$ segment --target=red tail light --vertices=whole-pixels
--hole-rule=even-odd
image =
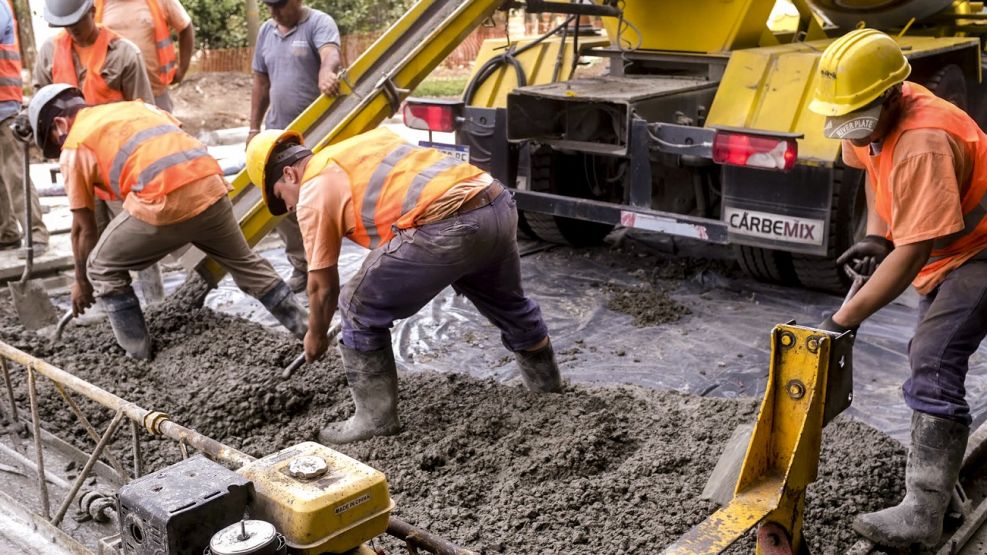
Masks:
[[[722,164],[776,170],[789,171],[795,164],[798,152],[796,139],[792,138],[777,138],[720,131],[715,135],[713,143],[713,161]]]
[[[454,132],[456,128],[456,109],[455,105],[406,102],[403,109],[404,124],[408,127],[421,130],[437,132]]]

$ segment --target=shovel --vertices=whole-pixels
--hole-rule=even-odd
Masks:
[[[296,357],[283,371],[281,375],[282,380],[290,378],[293,373],[305,363],[305,353],[303,352]],[[342,324],[338,323],[330,327],[327,333],[327,337],[331,342],[340,332]]]
[[[701,498],[713,501],[721,506],[726,506],[734,497],[736,486],[754,429],[754,423],[738,424],[723,450],[718,461],[703,490]],[[854,280],[841,306],[846,304],[859,290],[869,277],[858,273],[846,264],[843,270]]]
[[[20,281],[8,283],[16,311],[22,324],[26,329],[34,331],[53,324],[57,321],[56,312],[41,281],[30,279],[33,268],[33,250],[31,202],[31,190],[29,172],[29,141],[24,141],[23,180],[25,212],[25,220],[24,233],[27,250],[23,274]]]

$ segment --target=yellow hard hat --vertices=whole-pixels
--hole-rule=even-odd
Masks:
[[[871,29],[857,29],[839,38],[827,47],[820,59],[815,92],[808,109],[824,116],[841,116],[867,106],[893,86],[905,80],[910,73],[911,67],[897,43],[887,34]]]
[[[295,131],[287,130],[268,129],[261,132],[255,136],[247,146],[246,155],[246,169],[251,182],[263,191],[263,197],[272,215],[280,215],[287,212],[284,202],[274,195],[273,188],[277,179],[270,180],[266,179],[269,163],[284,165],[288,157],[282,155],[276,160],[271,160],[272,155],[280,145],[287,142],[302,145],[303,139],[301,134]],[[299,159],[300,151],[291,153],[294,159],[287,163],[293,163]]]

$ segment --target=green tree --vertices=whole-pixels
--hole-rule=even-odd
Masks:
[[[196,42],[198,48],[210,49],[243,47],[247,45],[247,27],[245,9],[245,3],[240,0],[182,0],[183,5],[189,13],[196,28]],[[262,18],[266,15],[266,9],[262,8]]]
[[[247,28],[245,8],[245,2],[238,0],[182,0],[183,5],[189,13],[196,27],[196,41],[199,48],[230,48],[247,46]],[[342,34],[383,30],[400,17],[415,0],[303,0],[306,5],[324,11],[333,17],[339,27]],[[270,18],[270,10],[265,6],[260,4],[260,16],[262,21]]]

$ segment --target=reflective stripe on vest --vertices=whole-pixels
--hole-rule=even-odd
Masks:
[[[73,54],[75,46],[71,36],[63,30],[54,38],[55,50],[52,67],[52,79],[54,83],[63,83],[81,88],[86,102],[91,105],[102,104],[124,100],[122,91],[111,88],[102,77],[102,69],[105,63],[110,43],[120,38],[115,33],[103,27],[99,27],[99,32],[96,40],[92,46],[93,55],[90,61],[91,67],[86,67],[84,81],[80,87]]]
[[[407,144],[401,137],[383,126],[373,130],[326,147],[316,153],[309,162],[302,178],[303,183],[308,182],[334,163],[347,174],[351,190],[356,229],[348,237],[357,243],[372,249],[394,237],[394,230],[413,227],[417,218],[436,200],[457,184],[483,174],[483,170],[464,162],[448,157],[437,151]]]
[[[885,139],[879,156],[870,156],[870,146],[852,147],[858,158],[866,168],[876,193],[875,208],[882,219],[891,225],[893,200],[890,184],[895,146],[901,135],[907,131],[917,129],[937,129],[949,133],[974,161],[969,181],[959,184],[964,228],[954,233],[934,240],[931,256],[913,283],[920,293],[927,294],[953,269],[987,246],[987,149],[987,137],[970,117],[952,104],[935,96],[925,88],[907,81],[903,87],[902,115],[896,127]]]
[[[9,11],[13,28],[14,43],[0,45],[0,101],[14,101],[21,102],[23,98],[22,63],[20,54],[17,21],[12,5],[8,2]]]
[[[132,193],[146,200],[154,201],[191,182],[213,175],[222,175],[222,170],[201,143],[180,129],[175,120],[165,113],[140,101],[129,101],[85,108],[78,113],[64,145],[68,149],[85,146],[94,152],[99,166],[101,182],[121,200]]]
[[[158,72],[161,82],[166,86],[171,84],[177,71],[178,62],[176,52],[167,21],[157,0],[146,0],[147,5],[151,14],[154,26],[154,37],[158,64]],[[96,23],[102,23],[105,0],[96,0],[94,4],[96,9]]]

